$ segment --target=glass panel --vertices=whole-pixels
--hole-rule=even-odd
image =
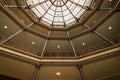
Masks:
[[[67,25],[75,21],[74,17],[73,19],[71,19],[65,22],[66,26]]]
[[[40,2],[37,0],[32,0],[33,4],[36,4]]]
[[[50,1],[47,1],[46,3],[49,8],[51,5],[52,5]]]
[[[40,6],[36,6],[36,8],[38,11],[39,12],[43,15],[45,13],[44,9]]]
[[[32,6],[31,10],[32,10],[34,14],[36,14],[37,17],[41,17],[43,21],[40,22],[45,22],[49,24],[50,25],[54,24],[53,25],[54,28],[54,26],[57,27],[56,25],[63,26],[65,24],[64,28],[65,26],[66,28],[66,26],[77,22],[75,22],[77,17],[78,19],[85,13],[86,9],[83,8],[87,6],[89,7],[92,1],[93,0],[26,0],[28,6],[29,5],[35,5],[33,6]]]
[[[74,17],[70,14],[68,16],[67,14],[64,18],[65,22],[66,21],[70,19]]]
[[[41,14],[37,11],[38,10],[34,8],[30,9],[34,11],[33,12],[37,15],[35,16],[41,17]]]
[[[41,19],[47,23],[52,24],[52,23],[49,19],[43,18]]]
[[[78,12],[80,12],[80,11],[82,8],[78,6],[78,7],[75,8],[72,13],[73,13],[73,14],[75,17],[77,13],[78,15]],[[80,13],[79,13],[79,14],[80,14]]]
[[[47,19],[51,20],[52,21],[53,20],[53,16],[49,15],[50,14],[45,14],[44,18],[45,17]]]
[[[51,9],[49,9],[48,12],[50,15],[54,16],[54,13],[54,12],[56,12]]]

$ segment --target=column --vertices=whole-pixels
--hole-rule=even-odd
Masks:
[[[36,80],[37,75],[39,70],[41,66],[40,64],[38,65],[37,66],[36,64],[35,69],[33,73],[32,80]]]
[[[83,70],[82,65],[79,65],[78,63],[77,67],[80,73],[81,78],[82,80],[86,80],[86,78]]]

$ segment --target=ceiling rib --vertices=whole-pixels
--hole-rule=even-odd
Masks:
[[[95,33],[96,35],[108,42],[113,45],[116,45],[114,43],[104,36],[96,31],[91,30],[91,32]],[[90,29],[92,27],[87,26],[89,25],[83,24],[84,26]]]
[[[83,32],[73,36],[70,38],[74,38],[73,39],[81,35],[88,33],[92,31],[92,32],[96,30],[95,29],[99,28],[97,27],[99,26],[106,20],[108,19],[111,14],[112,16],[112,14],[119,5],[120,1],[118,1],[116,5],[112,8],[108,14],[107,14],[101,19],[92,27],[87,26],[89,25],[83,24],[81,24],[89,29],[90,30],[87,30]],[[111,43],[111,42],[110,41],[110,43]],[[113,44],[113,43],[112,42],[112,44]]]
[[[35,17],[37,19],[39,18],[35,16],[35,15],[30,9],[29,11],[32,15],[32,16],[28,14],[28,11],[27,13],[25,9],[27,8],[22,6],[20,2],[16,0],[16,2],[20,9],[28,18],[34,22],[36,21],[31,17]],[[49,27],[45,27],[45,24],[41,24],[37,22],[35,23],[37,24],[44,28],[48,30],[51,29]],[[25,6],[28,4],[26,2],[25,0],[23,0],[24,2],[25,3],[26,3],[26,5]],[[48,0],[46,0],[46,1],[47,1]]]
[[[56,6],[55,10],[52,23],[51,25],[53,26],[54,21],[56,13],[57,8]]]
[[[43,57],[45,51],[48,41],[49,37],[51,33],[51,29],[48,33],[48,35],[44,45],[43,48],[42,52],[40,56]]]
[[[73,43],[71,39],[70,38],[69,32],[67,30],[66,32],[68,37],[71,45],[72,49],[74,53],[74,56],[77,57],[77,56]]]
[[[84,9],[88,9],[88,7],[86,6],[81,5],[74,2],[70,0],[69,1],[74,4],[83,8]]]
[[[27,28],[28,28],[34,24],[35,23],[32,23],[30,24],[24,28],[15,33],[9,37],[5,40],[0,43],[1,45],[5,43],[13,38],[22,32]]]
[[[120,0],[119,1],[118,0],[116,4],[111,10],[110,8],[110,12],[109,12],[102,18],[91,28],[96,29],[97,29],[99,25],[101,25],[105,20],[109,18],[109,16],[111,16],[119,5],[120,1]]]
[[[70,9],[69,9],[67,5],[65,5],[68,10],[75,20],[78,21],[78,20],[74,15]],[[63,3],[64,3],[64,2],[63,1]]]
[[[45,15],[45,13],[46,15],[49,9],[50,9],[52,5],[51,5],[46,11],[40,18],[41,20]],[[43,9],[44,9],[44,8],[43,7]],[[38,11],[39,11],[39,10],[38,9]]]
[[[115,45],[113,42],[101,34],[96,31],[93,31],[94,33],[106,41],[113,45]]]
[[[8,13],[9,17],[10,17],[17,22],[20,26],[20,29],[22,25],[23,27],[22,28],[26,26],[25,24],[21,22],[21,21],[17,16],[13,14],[13,12],[6,7],[4,6],[5,5],[0,2],[1,11],[2,10],[4,11],[2,12]]]
[[[34,7],[42,4],[50,0],[45,0],[43,1],[33,5],[29,5],[27,7],[29,6],[29,8],[33,8]],[[34,0],[32,0],[32,1],[33,1]]]
[[[33,34],[32,32],[34,32],[29,29],[28,26],[33,26],[29,24],[29,25],[27,25],[21,22],[21,20],[6,7],[2,3],[0,3],[0,7],[6,12],[10,15],[9,17],[10,17],[17,22],[17,24],[20,24],[20,27],[22,30],[25,30],[28,31]],[[36,23],[39,22],[39,19],[35,20],[33,23],[30,24],[35,24]],[[37,35],[38,36],[38,33],[34,31],[36,33],[35,35]],[[44,37],[47,37],[43,35]],[[27,28],[26,28],[27,27]]]
[[[1,45],[5,43],[13,38],[22,32],[26,29],[35,24],[33,23],[32,23],[26,26],[24,24],[22,23],[23,24],[20,23],[21,21],[20,22],[18,21],[19,19],[19,18],[15,16],[11,13],[10,13],[9,8],[8,10],[5,6],[4,7],[2,3],[0,3],[0,7],[5,11],[11,15],[9,16],[11,16],[18,22],[21,24],[23,26],[25,26],[24,28],[20,30],[14,34],[9,37],[5,40],[0,43]],[[36,20],[37,23],[39,20]]]
[[[89,32],[88,29],[87,31]]]

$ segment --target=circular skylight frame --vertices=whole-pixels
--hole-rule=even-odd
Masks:
[[[26,0],[27,5],[31,11],[35,14],[35,16],[41,20],[41,22],[42,22],[50,26],[50,27],[59,28],[65,28],[67,26],[74,24],[79,21],[79,20],[81,17],[86,11],[92,2],[92,0]]]

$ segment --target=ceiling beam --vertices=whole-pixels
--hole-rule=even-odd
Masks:
[[[71,39],[68,31],[66,31],[67,35],[69,39],[69,41],[73,51],[75,57],[77,57],[77,54],[75,48]]]
[[[44,44],[43,49],[41,54],[39,54],[41,58],[42,57],[44,56],[44,54],[45,50],[47,46],[49,38],[47,38]],[[51,29],[48,33],[48,36],[46,37],[49,37],[51,33]]]

